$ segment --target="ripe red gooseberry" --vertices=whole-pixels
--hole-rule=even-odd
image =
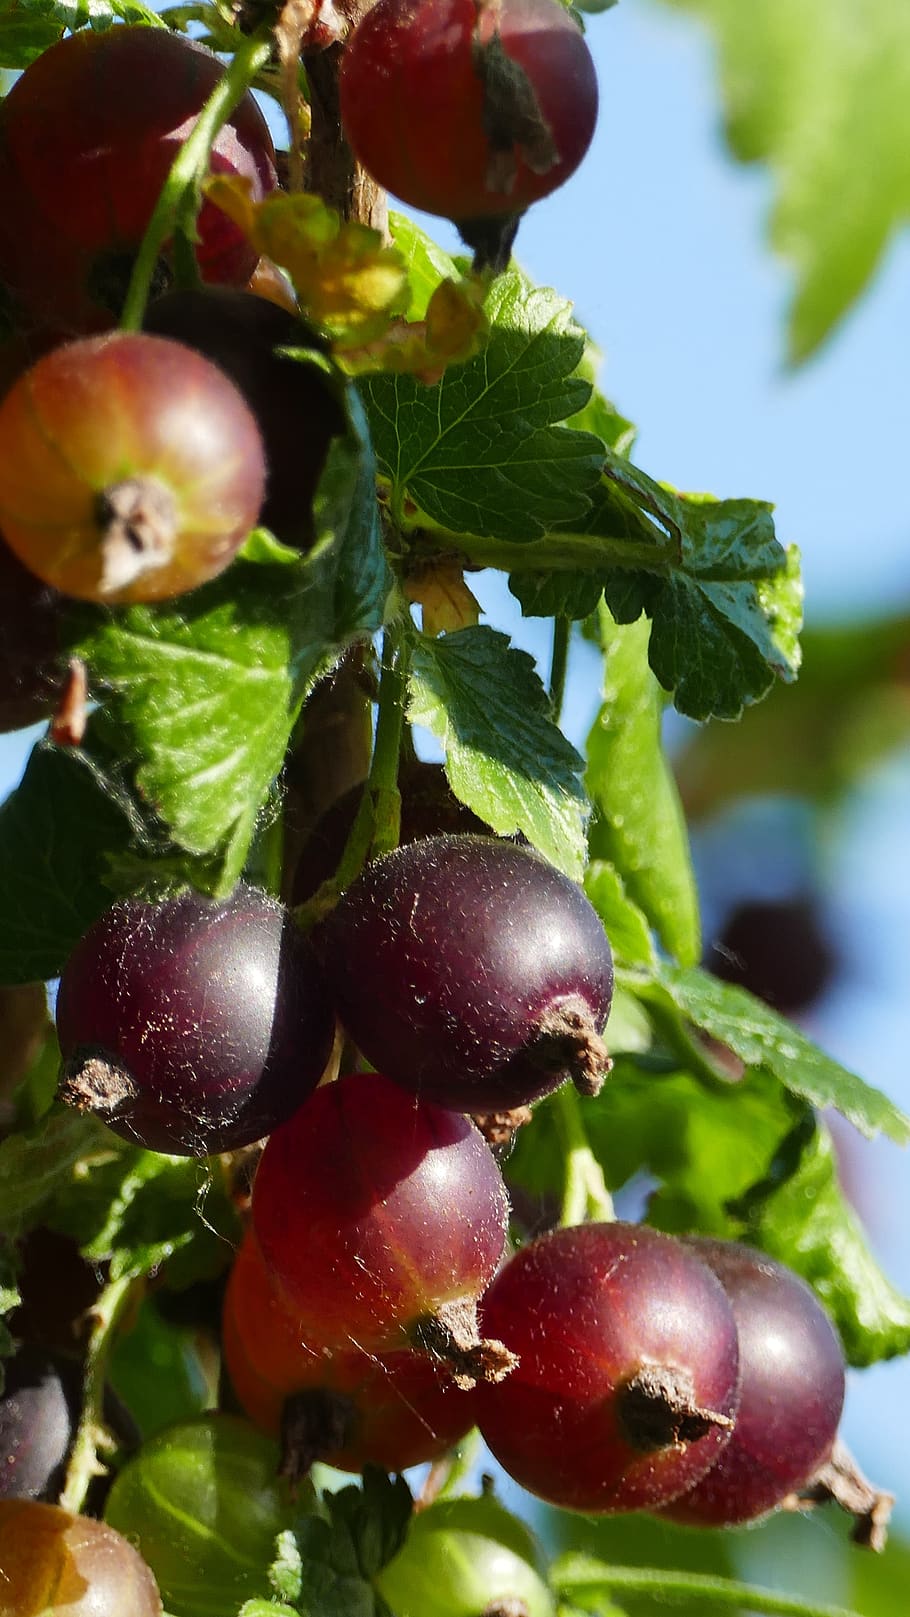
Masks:
[[[598,98],[594,64],[578,24],[558,0],[379,0],[360,21],[345,45],[340,76],[340,102],[343,127],[354,153],[375,180],[411,206],[453,219],[473,246],[472,222],[517,215],[562,184],[579,165],[590,143],[596,122]]]
[[[80,30],[47,49],[16,81],[0,110],[0,276],[23,315],[58,332],[80,335],[110,327],[119,315],[132,264],[173,161],[191,131],[202,106],[223,77],[223,66],[207,48],[167,29],[140,25]],[[216,137],[210,163],[213,172],[242,174],[257,201],[276,186],[274,150],[265,120],[251,95],[245,95]],[[204,202],[198,216],[196,257],[203,280],[242,286],[255,268],[257,253],[236,226],[212,203]]]
[[[57,999],[57,1025],[64,1067],[60,1096],[80,1109],[93,1109],[114,1131],[153,1150],[190,1156],[234,1149],[260,1138],[300,1107],[321,1076],[331,1050],[335,1020],[308,942],[280,905],[257,890],[239,883],[229,899],[217,903],[192,892],[152,905],[133,898],[117,904],[100,917],[77,944],[64,968]]]
[[[370,1463],[392,1473],[432,1460],[454,1445],[476,1422],[473,1392],[459,1388],[430,1354],[412,1348],[379,1356],[353,1347],[334,1351],[310,1344],[295,1315],[273,1286],[253,1235],[248,1232],[233,1264],[225,1298],[222,1343],[225,1365],[238,1401],[250,1419],[265,1432],[283,1439],[285,1470],[296,1478],[317,1458],[338,1468],[358,1472]]]
[[[467,1117],[415,1099],[382,1074],[354,1072],[318,1089],[291,1119],[271,1134],[257,1172],[252,1201],[253,1227],[273,1281],[313,1345],[387,1352],[417,1344],[449,1355],[454,1370],[468,1378],[507,1370],[511,1359],[476,1336],[476,1301],[494,1274],[504,1247],[508,1210],[505,1186],[488,1146]]]
[[[257,424],[237,389],[218,368],[184,345],[148,335],[114,333],[68,343],[46,355],[18,379],[0,404],[0,533],[27,568],[62,593],[108,604],[168,599],[213,578],[227,566],[257,519],[264,495],[267,466]]]
[[[370,1062],[424,1099],[471,1114],[524,1106],[571,1078],[583,1093],[596,1093],[610,1064],[600,1035],[610,1010],[613,985],[612,955],[603,925],[580,887],[529,847],[478,835],[441,835],[414,842],[374,861],[350,887],[313,940],[321,951],[340,1020]]]
[[[843,1352],[833,1326],[811,1289],[792,1271],[757,1250],[732,1242],[691,1237],[686,1244],[719,1278],[731,1303],[740,1343],[741,1393],[733,1436],[703,1478],[664,1510],[673,1520],[700,1526],[718,1526],[753,1520],[775,1508],[786,1495],[807,1483],[828,1457],[835,1441],[844,1399],[845,1381]]]
[[[737,1333],[731,1306],[719,1281],[688,1247],[652,1229],[621,1223],[594,1223],[555,1231],[523,1247],[498,1274],[482,1301],[482,1323],[519,1356],[518,1366],[500,1386],[477,1387],[480,1432],[506,1471],[526,1489],[560,1508],[599,1513],[647,1509],[671,1500],[704,1475],[730,1438],[739,1394]]]

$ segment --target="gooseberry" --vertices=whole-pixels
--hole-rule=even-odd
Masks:
[[[280,905],[257,890],[239,883],[229,899],[218,903],[191,892],[153,905],[131,898],[109,909],[80,940],[64,968],[55,1009],[64,1067],[61,1097],[81,1109],[93,1109],[116,1132],[153,1150],[193,1156],[229,1150],[259,1139],[298,1108],[318,1082],[330,1054],[335,1021],[309,944]]]
[[[613,982],[612,956],[604,928],[581,888],[530,848],[489,836],[437,836],[397,849],[367,867],[326,920],[317,939],[341,1022],[369,1061],[425,1100],[471,1113],[518,1107],[547,1093],[571,1077],[586,1093],[596,1093],[609,1064],[600,1036],[611,1005]]]
[[[14,384],[0,405],[0,531],[10,547],[32,572],[65,594],[109,604],[167,599],[213,578],[227,566],[257,520],[264,494],[266,471],[263,447],[256,423],[236,388],[214,365],[181,344],[145,335],[115,333],[66,344],[42,358]]]
[[[508,1473],[526,1489],[558,1507],[594,1513],[647,1509],[676,1497],[706,1473],[730,1438],[739,1394],[737,1333],[731,1306],[719,1281],[688,1247],[652,1229],[616,1222],[559,1229],[526,1245],[504,1266],[482,1301],[482,1325],[518,1354],[519,1365],[501,1385],[477,1388],[478,1418],[483,1437]]]
[[[666,1508],[665,1513],[676,1521],[705,1526],[718,1526],[753,1520],[773,1509],[789,1493],[807,1483],[828,1458],[836,1436],[845,1394],[844,1357],[835,1329],[812,1291],[795,1273],[763,1253],[735,1242],[692,1237],[686,1244],[718,1277],[729,1299],[738,1330],[742,1391],[733,1434],[704,1477]]]

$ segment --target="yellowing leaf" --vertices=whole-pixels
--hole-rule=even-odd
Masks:
[[[439,381],[449,364],[470,359],[478,350],[488,330],[488,323],[482,307],[483,289],[480,283],[469,279],[458,282],[447,279],[433,292],[424,321],[398,320],[389,324],[385,331],[368,343],[336,343],[336,358],[349,374],[378,370],[409,374],[429,385]]]
[[[434,636],[477,625],[481,607],[465,581],[462,569],[453,563],[440,563],[408,579],[405,588],[409,599],[422,607],[422,630],[426,635]]]
[[[215,176],[206,183],[206,194],[242,229],[259,252],[284,268],[289,274],[307,317],[339,339],[367,341],[383,332],[390,316],[398,315],[407,305],[409,293],[407,268],[396,248],[384,246],[379,233],[358,222],[345,222],[316,195],[275,193],[254,205],[246,182],[235,177]]]
[[[239,227],[261,255],[281,267],[290,275],[305,317],[332,335],[338,360],[350,375],[379,370],[412,374],[428,384],[439,380],[449,363],[468,359],[476,352],[488,327],[483,309],[484,285],[479,279],[445,280],[435,289],[422,321],[410,322],[403,318],[411,296],[407,263],[397,248],[384,246],[379,233],[357,222],[345,222],[317,196],[306,193],[275,193],[255,204],[247,181],[239,177],[217,175],[206,181],[205,192]]]

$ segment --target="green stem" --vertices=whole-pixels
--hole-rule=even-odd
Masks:
[[[554,1580],[566,1599],[577,1599],[579,1595],[628,1594],[645,1595],[662,1604],[690,1602],[694,1598],[721,1607],[745,1609],[774,1617],[858,1617],[848,1609],[756,1587],[746,1583],[701,1574],[604,1565],[591,1572],[590,1579],[560,1579],[558,1565],[554,1570]]]
[[[553,719],[558,725],[561,715],[565,691],[571,628],[571,620],[564,614],[558,614],[554,620],[549,685],[549,693]]]
[[[205,103],[189,136],[174,160],[136,258],[120,322],[122,331],[137,331],[141,329],[154,271],[164,245],[177,229],[189,238],[197,209],[198,190],[208,167],[212,147],[220,129],[244,95],[257,74],[269,61],[272,48],[271,39],[255,33],[239,47],[214,92]]]
[[[359,810],[340,861],[332,886],[340,894],[356,878],[369,855],[377,855],[398,845],[400,825],[400,796],[397,783],[409,660],[409,644],[392,623],[384,630],[376,730],[370,769]]]
[[[590,1147],[581,1117],[579,1096],[571,1084],[566,1082],[551,1098],[552,1112],[563,1148],[565,1161],[565,1182],[559,1222],[561,1227],[573,1226],[591,1219],[608,1222],[615,1218],[613,1203],[600,1166]]]
[[[372,853],[378,855],[398,846],[400,828],[400,795],[398,787],[399,764],[406,703],[410,647],[408,639],[391,623],[384,632],[376,733],[368,785],[374,803],[375,823]]]
[[[84,1373],[82,1411],[67,1470],[64,1488],[59,1501],[63,1508],[77,1514],[82,1510],[91,1481],[105,1470],[99,1459],[99,1450],[114,1447],[104,1422],[103,1407],[109,1360],[121,1321],[144,1281],[130,1275],[108,1283],[101,1292],[93,1308],[94,1323],[87,1350]]]
[[[415,553],[422,557],[432,544],[440,553],[454,554],[480,567],[489,567],[508,572],[548,572],[603,571],[616,567],[643,569],[662,577],[670,577],[679,564],[676,542],[661,535],[652,543],[625,539],[614,535],[581,533],[558,530],[539,540],[521,542],[455,532],[441,528],[423,528],[421,547],[415,546]],[[406,524],[401,522],[407,537],[411,537]]]

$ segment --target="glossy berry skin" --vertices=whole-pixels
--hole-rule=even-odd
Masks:
[[[144,335],[115,333],[67,344],[42,358],[13,385],[0,406],[0,530],[10,548],[34,574],[65,594],[108,604],[167,599],[209,580],[225,569],[257,520],[264,495],[266,471],[263,447],[256,423],[236,388],[216,367],[183,345]]]
[[[526,1489],[560,1508],[599,1513],[651,1508],[679,1494],[706,1473],[727,1440],[738,1398],[737,1334],[730,1305],[716,1277],[683,1245],[649,1228],[613,1223],[561,1229],[522,1248],[499,1273],[482,1302],[481,1316],[484,1333],[498,1337],[519,1356],[519,1365],[501,1385],[478,1388],[479,1425],[486,1442],[508,1473]],[[692,1440],[657,1437],[655,1428],[636,1418],[631,1396],[637,1381],[648,1372],[674,1373],[692,1406],[721,1416],[727,1422]]]
[[[352,1350],[331,1352],[310,1345],[294,1314],[273,1287],[255,1239],[248,1233],[234,1261],[225,1298],[222,1337],[224,1363],[240,1405],[255,1424],[275,1437],[293,1433],[294,1409],[286,1403],[296,1395],[326,1395],[326,1414],[333,1422],[330,1439],[322,1445],[314,1438],[315,1456],[339,1468],[359,1473],[368,1463],[395,1473],[438,1457],[475,1425],[474,1393],[459,1389],[430,1354],[410,1349],[383,1355]],[[318,1405],[313,1407],[314,1420],[320,1420]]]
[[[5,198],[0,228],[0,276],[22,311],[37,323],[75,336],[109,328],[119,315],[132,264],[173,161],[192,128],[201,107],[223,77],[223,65],[203,47],[169,31],[139,26],[116,26],[104,32],[78,31],[42,53],[13,87],[0,110],[0,193]],[[254,201],[275,188],[274,150],[264,118],[250,95],[245,96],[216,138],[210,166],[215,173],[238,173],[250,184]],[[197,259],[203,280],[242,286],[254,269],[257,253],[217,206],[204,201],[198,217]]]
[[[529,848],[490,837],[439,836],[398,849],[369,865],[328,918],[318,939],[340,1020],[371,1063],[425,1099],[471,1113],[517,1107],[551,1091],[568,1077],[592,1078],[595,1091],[606,1064],[602,1048],[593,1047],[610,1011],[613,983],[612,957],[603,926],[581,889]]]
[[[774,1509],[787,1494],[805,1485],[829,1456],[836,1436],[845,1393],[844,1358],[835,1330],[811,1289],[789,1269],[754,1249],[734,1243],[694,1237],[685,1243],[719,1278],[730,1300],[739,1336],[742,1383],[740,1404],[732,1438],[700,1483],[671,1504],[665,1513],[675,1521],[710,1527],[750,1521]]]
[[[597,85],[593,63],[580,29],[557,0],[391,0],[389,0],[380,0],[357,25],[345,46],[340,77],[341,121],[355,155],[376,181],[412,206],[462,222],[518,213],[562,184],[580,163],[592,139],[597,113]],[[536,116],[520,127],[497,83],[517,70],[523,72],[522,89],[536,104]],[[496,141],[488,134],[491,124],[498,129]]]
[[[0,1500],[0,1617],[160,1617],[162,1606],[153,1576],[133,1546],[113,1528],[92,1519],[74,1515],[54,1505],[30,1501]]]
[[[262,433],[268,469],[267,490],[259,521],[285,543],[307,550],[315,537],[313,501],[332,438],[346,431],[344,413],[327,374],[316,364],[283,356],[281,348],[313,348],[315,339],[297,317],[251,292],[214,289],[172,292],[154,302],[147,311],[144,328],[149,332],[181,341],[218,365],[240,390]]]
[[[504,1248],[508,1208],[504,1184],[485,1141],[465,1117],[416,1100],[381,1074],[350,1074],[319,1089],[288,1123],[270,1135],[253,1188],[253,1225],[267,1268],[313,1345],[387,1351],[407,1346],[409,1333],[443,1305],[477,1298],[494,1274]]]
[[[105,1520],[136,1547],[154,1574],[170,1617],[195,1617],[236,1613],[244,1601],[263,1593],[263,1569],[272,1561],[276,1537],[306,1511],[309,1496],[306,1486],[299,1489],[296,1512],[286,1483],[278,1477],[278,1446],[237,1416],[209,1414],[166,1428],[146,1442],[139,1453],[117,1474],[105,1506]]]
[[[65,1068],[62,1098],[97,1111],[116,1132],[151,1149],[196,1156],[234,1149],[261,1137],[299,1107],[319,1080],[331,1050],[334,1022],[319,972],[307,943],[279,905],[260,892],[239,884],[228,901],[214,902],[191,893],[153,905],[130,899],[108,910],[80,940],[65,967],[57,999],[57,1026]]]
[[[63,1469],[73,1432],[69,1403],[79,1375],[72,1376],[65,1382],[58,1368],[47,1355],[25,1346],[5,1363],[5,1384],[0,1400],[0,1499],[35,1499],[52,1496],[62,1481]]]

